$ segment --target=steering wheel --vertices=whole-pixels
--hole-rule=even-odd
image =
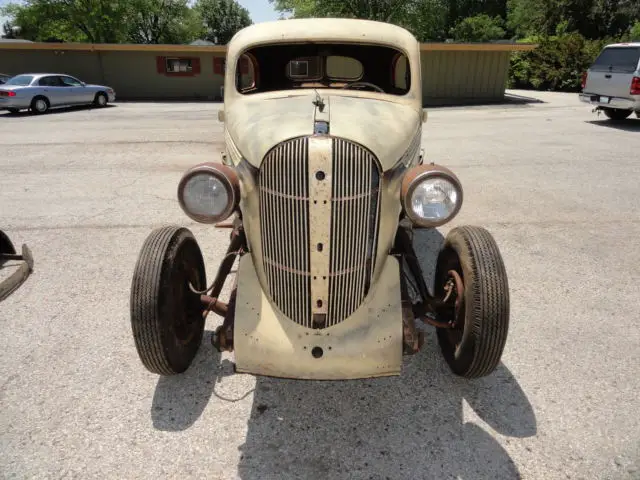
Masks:
[[[366,82],[353,82],[355,83],[348,84],[343,87],[343,89],[349,89],[362,87],[366,88],[370,88],[381,93],[385,93],[383,89],[376,85],[372,83]]]

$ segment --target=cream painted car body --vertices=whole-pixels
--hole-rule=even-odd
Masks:
[[[240,211],[250,253],[240,259],[235,317],[234,344],[236,371],[269,376],[314,379],[344,379],[396,375],[402,370],[403,328],[399,261],[390,254],[402,208],[400,199],[401,173],[421,162],[420,151],[423,115],[419,42],[407,31],[397,26],[370,21],[337,19],[310,19],[263,23],[241,30],[228,45],[223,111],[219,118],[224,122],[226,155],[223,163],[236,168],[240,179]],[[326,88],[282,90],[245,95],[236,89],[236,67],[245,51],[260,46],[306,42],[378,45],[392,47],[405,54],[410,69],[410,87],[405,95]],[[369,273],[337,272],[339,251],[352,256],[354,268],[364,268],[364,256],[358,251],[356,235],[365,251],[371,233],[374,238]],[[347,194],[352,186],[360,194],[378,195],[367,214],[378,218],[370,223],[364,212],[370,206]],[[296,163],[287,164],[282,152],[304,149],[309,169]],[[357,149],[357,161],[342,164],[332,160],[340,149]],[[377,194],[351,178],[376,178],[375,163],[379,169]],[[277,198],[265,197],[278,182],[287,184]],[[315,317],[329,319],[326,328],[310,328]],[[272,171],[271,185],[266,161],[288,167]],[[328,122],[329,134],[316,133],[317,122]],[[295,192],[303,187],[309,198],[296,203]],[[299,304],[309,295],[311,311],[309,316]],[[335,190],[339,177],[346,180],[342,197]],[[292,263],[276,265],[269,257],[273,255]],[[355,211],[347,211],[345,205],[354,205]],[[325,177],[318,181],[319,170]]]

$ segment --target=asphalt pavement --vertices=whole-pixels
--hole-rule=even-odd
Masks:
[[[41,116],[0,114],[0,226],[17,246],[26,243],[34,255],[35,271],[0,307],[0,477],[5,478],[155,479],[172,478],[267,480],[294,479],[636,479],[640,478],[640,213],[640,118],[617,125],[595,115],[572,94],[511,92],[525,98],[503,105],[430,109],[423,139],[426,159],[452,168],[464,184],[465,202],[458,218],[438,231],[422,232],[416,242],[423,264],[429,270],[442,238],[454,225],[473,224],[489,228],[501,248],[509,275],[512,311],[510,334],[501,366],[490,376],[473,382],[454,377],[441,358],[432,329],[422,352],[406,359],[401,377],[343,382],[311,382],[263,378],[233,373],[233,354],[216,355],[208,340],[219,321],[210,315],[203,345],[192,367],[181,377],[161,378],[146,371],[136,355],[129,320],[129,287],[138,252],[146,236],[157,226],[176,223],[191,228],[204,250],[208,279],[212,279],[227,245],[229,231],[195,224],[182,213],[175,196],[181,174],[192,164],[219,159],[223,140],[215,103],[121,103],[107,109],[72,109]]]

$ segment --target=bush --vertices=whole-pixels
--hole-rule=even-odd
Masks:
[[[640,41],[640,21],[638,21],[631,27],[630,34],[630,40],[635,41]]]
[[[455,40],[470,42],[486,42],[504,38],[506,32],[503,28],[504,22],[499,16],[492,18],[484,13],[476,16],[466,18],[459,22],[455,27],[451,29],[450,33]]]
[[[588,40],[579,33],[564,33],[557,36],[526,40],[540,44],[538,48],[530,52],[518,52],[512,55],[508,84],[509,88],[545,90],[572,92],[580,92],[582,74],[586,71],[605,45],[619,41],[611,38],[595,40]]]

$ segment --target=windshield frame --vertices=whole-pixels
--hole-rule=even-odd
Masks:
[[[362,82],[364,77],[376,74],[371,69],[371,64],[367,64],[367,55],[371,53],[376,49],[385,54],[389,54],[390,60],[389,78],[384,80],[390,83],[388,91],[383,92],[369,91],[365,92],[369,94],[388,96],[395,98],[409,98],[414,91],[413,78],[413,70],[414,66],[411,55],[401,45],[390,45],[376,42],[328,41],[320,41],[306,42],[293,41],[289,42],[275,42],[248,46],[238,52],[234,66],[230,64],[225,67],[232,70],[235,81],[233,88],[236,94],[241,96],[293,92],[299,93],[306,90],[350,91],[346,89],[324,86],[304,86],[262,89],[258,85],[264,67],[256,56],[256,51],[264,49],[299,49],[305,47],[318,50],[314,57],[322,58],[322,74],[319,80],[324,81],[349,84]],[[357,61],[362,68],[362,72],[358,79],[351,79],[326,76],[326,58],[341,56]],[[249,60],[253,64],[252,69],[257,74],[252,85],[241,88],[242,60]],[[406,87],[393,85],[395,81],[392,77],[400,57],[406,58]],[[302,54],[290,56],[286,64],[306,56]],[[286,78],[290,81],[297,82],[292,78],[287,76],[287,71],[282,71],[282,81]],[[313,79],[300,80],[300,83],[314,83]],[[327,49],[338,49],[328,54],[322,54]],[[339,49],[345,47],[346,52]]]

